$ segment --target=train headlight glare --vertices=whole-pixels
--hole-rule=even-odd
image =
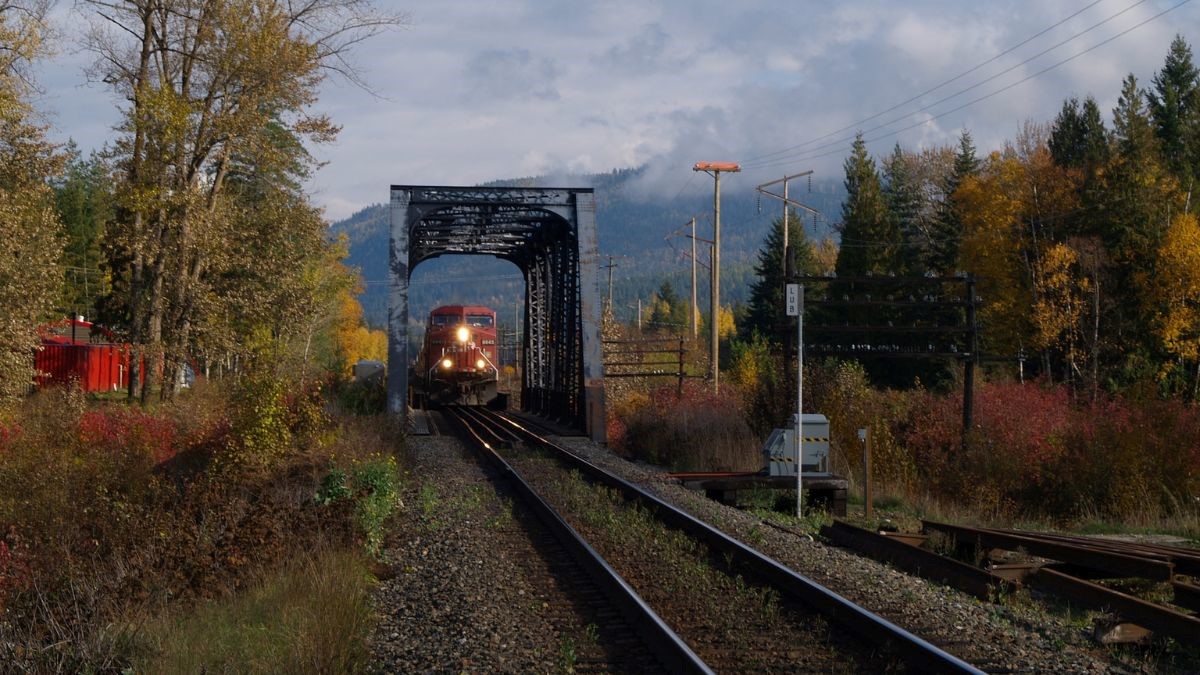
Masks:
[[[452,367],[453,363],[450,358],[445,358],[441,363],[442,367],[446,369],[450,369]]]
[[[482,369],[484,368],[486,364],[485,360],[481,358],[477,360],[475,365],[478,369]]]
[[[468,341],[470,337],[470,333],[469,329],[464,326],[457,329],[457,337],[458,341],[464,343]]]

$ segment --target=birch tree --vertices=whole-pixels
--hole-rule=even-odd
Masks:
[[[310,112],[322,80],[332,72],[361,83],[350,57],[353,45],[404,19],[375,9],[369,0],[87,0],[96,17],[87,43],[97,57],[93,72],[124,100],[116,150],[125,179],[117,191],[119,210],[110,241],[122,253],[121,279],[129,337],[149,357],[141,397],[144,402],[160,371],[170,379],[200,332],[210,337],[218,289],[228,297],[254,294],[235,282],[245,272],[249,288],[263,280],[254,269],[302,264],[307,245],[271,247],[251,237],[261,234],[264,221],[283,229],[272,241],[312,241],[311,232],[318,221],[299,187],[314,164],[306,148],[332,140],[339,129],[327,118]],[[259,311],[269,313],[278,308],[262,306]],[[131,377],[131,397],[138,382]]]
[[[26,392],[33,382],[33,352],[38,346],[37,325],[51,316],[62,273],[59,263],[62,247],[62,227],[54,209],[53,193],[46,181],[59,170],[61,159],[44,137],[44,128],[38,125],[30,100],[33,90],[28,67],[43,53],[45,4],[0,0],[0,407]]]

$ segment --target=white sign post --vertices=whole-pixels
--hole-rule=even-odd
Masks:
[[[797,497],[797,519],[801,518],[803,514],[802,478],[803,418],[802,410],[803,394],[803,319],[804,289],[802,285],[795,284],[786,284],[786,308],[788,316],[796,316],[798,325],[797,354],[798,358],[797,375],[798,384],[797,391],[797,410],[795,428],[796,447]]]

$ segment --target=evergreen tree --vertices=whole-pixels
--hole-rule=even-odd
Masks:
[[[1077,97],[1066,99],[1052,126],[1048,144],[1049,150],[1055,162],[1061,166],[1068,167],[1077,167],[1080,163],[1080,150],[1083,144],[1083,120],[1079,110],[1079,103]]]
[[[847,195],[842,207],[841,245],[835,270],[838,276],[859,276],[871,274],[887,274],[895,271],[900,239],[895,221],[890,214],[883,192],[879,175],[874,161],[868,154],[860,131],[853,143],[851,155],[844,162]]]
[[[1048,146],[1055,163],[1062,167],[1086,169],[1090,172],[1103,165],[1107,158],[1108,150],[1108,135],[1103,123],[1098,105],[1093,97],[1088,96],[1081,109],[1078,99],[1073,97],[1064,101],[1063,107],[1052,126]]]
[[[774,220],[762,247],[758,253],[754,272],[756,279],[752,282],[749,303],[745,319],[739,324],[741,339],[749,342],[755,334],[772,341],[778,341],[778,328],[787,323],[784,305],[783,254],[783,220],[781,216]],[[815,274],[815,257],[811,242],[806,238],[801,220],[795,212],[790,212],[788,222],[788,247],[791,253],[789,271],[800,275]]]
[[[1090,173],[1102,166],[1108,160],[1110,143],[1109,133],[1104,124],[1099,107],[1094,97],[1089,95],[1084,101],[1082,113],[1083,124],[1082,155],[1083,165]]]
[[[59,216],[65,228],[66,242],[63,261],[66,272],[61,303],[64,308],[83,312],[90,317],[94,316],[100,298],[110,290],[106,274],[102,274],[105,258],[102,246],[104,229],[113,216],[113,201],[112,182],[104,162],[94,154],[85,161],[72,140],[66,147],[67,164],[63,175],[51,181]]]
[[[649,322],[653,328],[676,331],[681,329],[687,315],[687,308],[675,291],[669,280],[664,280],[656,294],[656,298],[649,318]]]
[[[1156,133],[1162,144],[1162,152],[1166,166],[1185,186],[1194,175],[1195,161],[1200,152],[1195,143],[1196,127],[1200,125],[1200,74],[1193,63],[1191,49],[1181,35],[1176,35],[1170,47],[1163,67],[1153,80],[1154,88],[1149,94],[1149,105]]]
[[[1139,86],[1136,78],[1131,72],[1123,81],[1121,94],[1113,111],[1113,125],[1114,149],[1116,153],[1127,161],[1138,163],[1151,158],[1157,154],[1157,139],[1153,125],[1146,108],[1146,94]]]
[[[937,209],[931,232],[929,254],[926,267],[935,274],[948,275],[955,273],[958,267],[958,255],[963,229],[962,217],[954,195],[967,177],[977,173],[980,164],[969,132],[964,129],[960,137],[959,149],[955,157],[953,168],[942,187],[943,199]]]
[[[1181,211],[1177,181],[1169,176],[1159,151],[1162,142],[1156,132],[1156,125],[1145,104],[1147,96],[1131,73],[1124,79],[1121,95],[1113,112],[1113,152],[1104,175],[1104,189],[1098,192],[1096,227],[1111,268],[1100,283],[1107,300],[1101,310],[1102,342],[1106,370],[1115,371],[1110,378],[1118,382],[1149,375],[1154,367],[1151,354],[1155,340],[1149,329],[1158,312],[1147,304],[1153,295],[1147,285],[1156,278],[1154,251],[1159,249],[1169,213]]]
[[[922,220],[923,195],[913,165],[913,158],[905,154],[897,142],[891,156],[884,161],[884,194],[900,238],[900,245],[897,252],[898,267],[895,272],[910,275],[922,275],[925,270],[924,265],[927,253],[928,239]]]

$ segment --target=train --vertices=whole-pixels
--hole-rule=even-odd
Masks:
[[[415,381],[423,383],[419,395],[425,404],[434,406],[451,405],[490,405],[497,402],[499,375],[497,328],[495,311],[485,306],[448,305],[435,308],[429,314],[423,346],[416,367],[417,371]]]

